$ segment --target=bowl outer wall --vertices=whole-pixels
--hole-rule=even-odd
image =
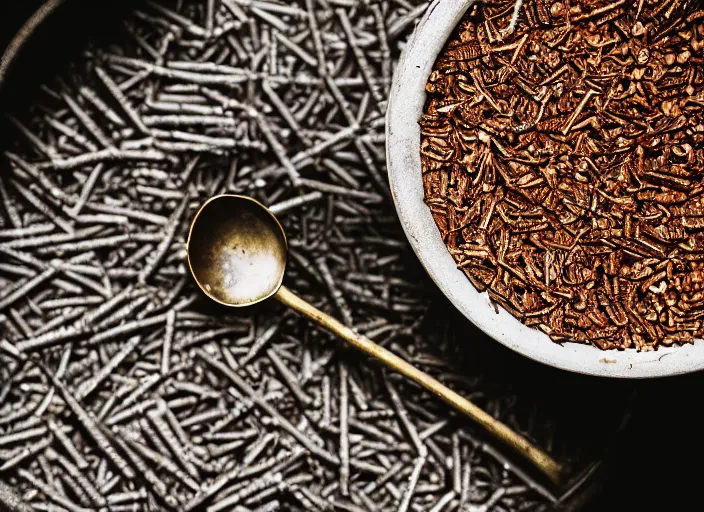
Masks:
[[[474,0],[434,0],[420,21],[407,45],[393,79],[387,114],[387,161],[391,191],[402,226],[417,256],[432,279],[449,299],[469,320],[486,334],[513,350],[533,360],[568,371],[597,376],[621,378],[650,378],[690,373],[704,368],[704,341],[698,340],[695,344],[681,347],[663,347],[655,352],[638,352],[634,349],[603,351],[593,346],[575,343],[556,344],[539,330],[527,327],[500,307],[498,315],[486,293],[479,293],[456,265],[445,245],[429,209],[425,203],[421,169],[419,120],[426,100],[425,86],[437,56],[461,19]]]

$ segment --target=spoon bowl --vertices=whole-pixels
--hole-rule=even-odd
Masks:
[[[269,210],[257,201],[248,197],[236,195],[220,195],[210,199],[199,210],[191,226],[188,242],[188,261],[191,272],[202,291],[216,302],[231,307],[247,307],[274,296],[281,286],[286,267],[288,246],[283,227]]]

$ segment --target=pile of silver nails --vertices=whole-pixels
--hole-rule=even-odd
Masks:
[[[415,264],[395,218],[385,179],[384,110],[393,67],[404,41],[427,6],[424,0],[298,0],[292,3],[269,0],[144,1],[124,22],[122,37],[109,46],[87,46],[77,72],[44,85],[32,109],[7,118],[14,127],[13,146],[4,153],[0,187],[0,479],[14,487],[34,510],[180,510],[235,511],[314,510],[541,511],[560,503],[562,495],[516,465],[491,440],[425,393],[342,348],[337,341],[272,304],[237,313],[208,310],[186,274],[185,240],[188,224],[199,204],[211,195],[228,192],[248,194],[268,205],[281,219],[290,237],[291,261],[286,283],[322,308],[463,392],[509,425],[549,449],[564,462],[594,462],[597,457],[583,437],[577,449],[571,433],[560,435],[560,409],[543,408],[487,369],[509,355],[480,349],[479,335],[440,299],[432,307],[431,284]],[[585,432],[614,433],[622,410],[604,408],[602,417],[587,420]]]

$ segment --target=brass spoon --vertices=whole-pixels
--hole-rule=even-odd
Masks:
[[[559,483],[562,468],[554,459],[471,402],[370,339],[355,332],[297,296],[282,284],[287,262],[288,244],[283,228],[271,211],[254,199],[236,195],[220,195],[210,199],[198,211],[191,225],[187,247],[189,268],[197,284],[206,295],[219,304],[231,307],[243,307],[252,305],[273,297],[305,316],[360,350],[410,379],[465,414],[527,459],[554,482]]]

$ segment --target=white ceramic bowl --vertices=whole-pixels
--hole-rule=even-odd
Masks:
[[[646,378],[682,374],[704,369],[704,340],[683,347],[661,348],[657,352],[639,353],[633,349],[622,351],[602,351],[594,347],[575,343],[555,344],[542,332],[525,326],[503,309],[497,314],[486,293],[479,293],[456,265],[444,244],[429,209],[423,201],[424,194],[421,172],[419,119],[426,99],[425,86],[435,60],[454,29],[474,0],[435,0],[421,20],[408,44],[394,77],[387,113],[387,156],[389,177],[394,200],[403,227],[415,252],[431,277],[449,299],[471,322],[500,343],[534,360],[565,370],[592,375],[625,378]]]

